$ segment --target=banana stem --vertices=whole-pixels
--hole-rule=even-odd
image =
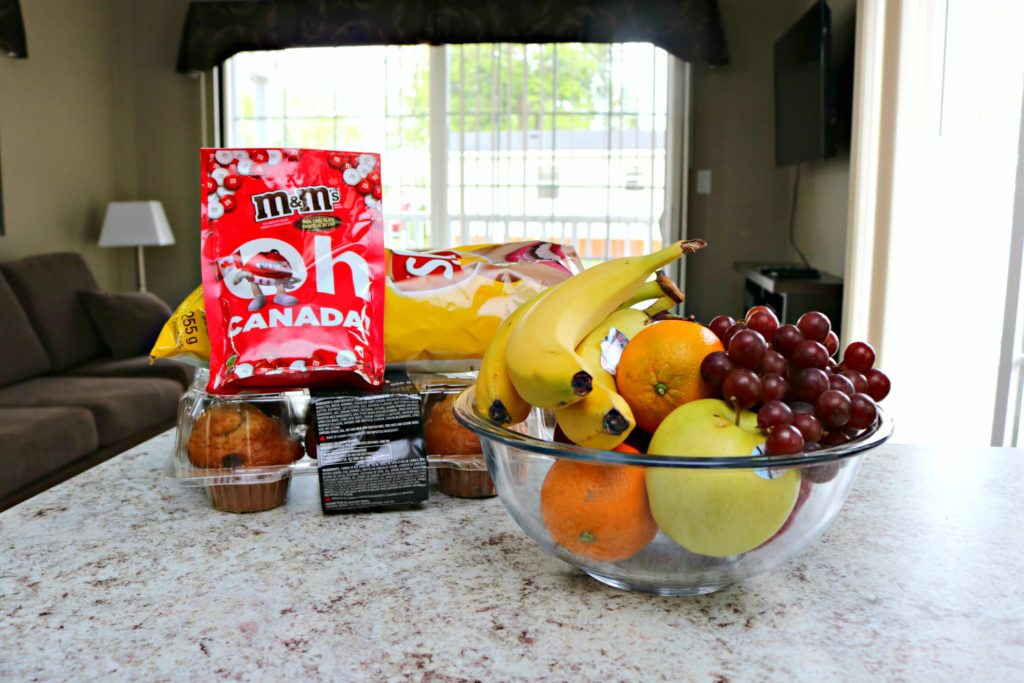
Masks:
[[[678,288],[676,284],[661,270],[655,272],[656,279],[664,294],[674,299],[675,303],[682,303],[685,299],[685,295],[682,290]]]
[[[620,309],[629,308],[639,303],[652,300],[657,300],[645,311],[650,316],[673,307],[685,300],[685,295],[663,271],[659,270],[655,274],[655,279],[645,282],[635,290],[633,294],[619,306]],[[667,298],[667,306],[663,300]]]

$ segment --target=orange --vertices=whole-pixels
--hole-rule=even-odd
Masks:
[[[646,547],[656,535],[658,529],[648,507],[644,467],[595,464],[568,460],[558,460],[549,470],[542,485],[540,503],[542,518],[554,542],[579,556],[604,562],[614,562],[627,559]],[[635,449],[621,446],[615,450],[636,453]]]
[[[647,326],[630,340],[624,349],[616,373],[616,382],[618,390],[633,411],[637,425],[652,435],[664,418],[677,407],[692,400],[716,397],[716,392],[701,378],[700,369],[702,360],[713,351],[725,351],[722,343],[710,329],[698,323],[685,320],[666,320]]]

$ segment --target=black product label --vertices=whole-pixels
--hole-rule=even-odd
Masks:
[[[325,513],[332,513],[418,503],[428,498],[428,472],[421,419],[420,396],[405,373],[387,373],[385,385],[378,390],[332,389],[328,390],[314,389],[311,393],[315,417],[316,445],[322,507]]]

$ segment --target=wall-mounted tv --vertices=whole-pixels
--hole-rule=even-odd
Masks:
[[[839,118],[837,103],[836,81],[832,61],[832,40],[831,11],[825,0],[819,0],[796,21],[774,44],[775,144],[777,166],[786,166],[803,162],[827,159],[836,155]]]

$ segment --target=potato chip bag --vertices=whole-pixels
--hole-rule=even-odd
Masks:
[[[210,346],[203,300],[203,288],[199,286],[183,300],[163,327],[150,353],[151,362],[158,358],[168,358],[199,367],[208,367]]]
[[[480,360],[503,319],[538,291],[563,281],[583,270],[574,248],[541,240],[511,243],[480,245],[425,252],[392,250],[388,251],[388,273],[385,313],[385,345],[388,366],[429,361]]]
[[[573,248],[552,242],[527,241],[504,244],[479,245],[426,252],[387,250],[387,278],[384,337],[386,359],[389,365],[430,365],[437,361],[473,361],[481,358],[502,319],[539,290],[554,285],[581,271],[582,265]],[[209,345],[200,287],[179,308],[166,325],[151,355],[206,365],[209,359]],[[184,354],[166,342],[191,319],[179,314],[197,310],[202,318],[194,337],[199,341]]]

